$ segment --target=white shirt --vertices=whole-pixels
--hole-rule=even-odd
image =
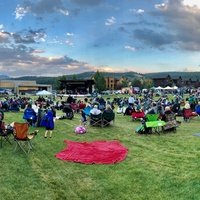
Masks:
[[[135,101],[133,96],[131,96],[128,98],[128,102],[132,104],[134,104],[134,100]]]
[[[101,112],[102,111],[97,108],[95,107],[91,109],[90,112],[91,114],[95,115],[99,115]]]

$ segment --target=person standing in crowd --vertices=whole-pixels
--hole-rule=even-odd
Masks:
[[[133,107],[135,100],[133,95],[132,95],[128,98],[128,102],[129,106]]]
[[[73,101],[74,100],[72,96],[70,95],[69,95],[66,102],[69,104],[71,104]]]
[[[47,139],[48,133],[50,138],[52,137],[52,133],[54,129],[54,114],[52,110],[52,109],[49,108],[46,113],[41,122],[41,126],[44,126],[46,130],[44,136],[45,139],[46,137]]]
[[[55,106],[51,106],[51,109],[53,113],[53,119],[55,123],[56,117],[56,111]]]
[[[41,126],[41,122],[45,113],[44,108],[43,110],[43,106],[44,105],[40,104],[38,110],[37,121],[36,126],[39,127]]]

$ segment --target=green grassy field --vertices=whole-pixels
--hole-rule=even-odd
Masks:
[[[193,119],[188,123],[182,122],[176,133],[170,133],[158,135],[137,135],[134,130],[141,123],[132,121],[130,116],[125,116],[117,114],[114,126],[102,128],[96,127],[88,127],[88,132],[83,135],[78,135],[74,134],[74,127],[80,123],[80,114],[75,114],[74,120],[57,120],[52,138],[44,139],[44,128],[39,128],[40,132],[36,137],[34,141],[34,145],[35,149],[27,156],[21,151],[14,152],[14,142],[12,146],[6,142],[0,150],[1,165],[0,176],[0,199],[5,200],[24,200],[28,199],[39,200],[83,200],[81,199],[90,200],[132,200],[136,199],[141,200],[156,199],[165,200],[195,200],[200,199],[200,137],[193,136],[194,133],[200,133],[199,126],[200,118]],[[87,165],[69,162],[65,162],[55,158],[55,154],[65,147],[63,142],[66,138],[67,140],[80,141],[109,140],[118,140],[129,149],[127,158],[121,163],[110,165]],[[13,121],[23,121],[22,116],[23,113],[15,113],[9,112],[5,114],[5,122],[9,123]]]

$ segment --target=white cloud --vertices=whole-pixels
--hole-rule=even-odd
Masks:
[[[191,7],[196,6],[199,8],[200,8],[200,1],[198,0],[183,0],[183,4],[187,6],[193,6]]]
[[[166,8],[166,4],[164,3],[160,3],[162,4],[156,4],[153,6],[157,9],[165,9]]]
[[[66,44],[69,46],[74,46],[74,43],[72,41],[68,40],[66,40]]]
[[[1,73],[6,74],[7,74],[12,77],[22,76],[29,75],[52,76],[58,76],[64,74],[72,74],[79,73],[87,71],[91,71],[92,67],[88,63],[76,60],[73,59],[67,56],[53,56],[46,57],[48,56],[42,56],[41,53],[45,53],[43,50],[39,49],[26,48],[25,46],[19,45],[14,48],[9,47],[4,47],[0,46],[0,64]]]
[[[21,5],[17,5],[15,12],[16,17],[15,18],[20,20],[25,16],[27,12],[34,15],[35,16],[44,16],[44,14],[50,14],[59,13],[65,16],[67,16],[69,15],[69,11],[63,4],[64,1],[62,0],[38,0],[32,1],[29,0],[25,1],[21,1],[24,3]]]
[[[105,24],[106,26],[110,26],[116,23],[116,18],[112,16],[113,17],[111,17],[107,19],[106,20]]]
[[[36,33],[36,35],[34,37],[35,42],[45,42],[47,37],[48,36],[44,33],[41,33],[40,32]]]
[[[74,36],[74,34],[73,33],[69,33],[69,32],[65,34],[68,36]]]
[[[29,10],[29,7],[20,7],[20,5],[17,5],[15,12],[15,19],[20,20],[24,17]]]
[[[139,14],[143,14],[144,12],[144,10],[143,9],[140,9],[136,10],[136,13]]]
[[[67,16],[69,15],[69,11],[64,9],[58,9],[58,13],[59,12],[64,15]]]
[[[142,9],[136,9],[138,10],[134,9],[133,9],[128,10],[132,13],[139,14],[140,15],[144,14],[145,11]]]
[[[74,45],[73,41],[71,40],[74,38],[71,38],[75,35],[72,33],[67,32],[66,34],[67,36],[67,40],[65,42],[67,45],[73,47]]]
[[[32,53],[33,54],[40,54],[46,52],[44,50],[38,49],[34,49]]]
[[[124,46],[125,49],[132,51],[136,51],[136,48],[128,45]]]
[[[164,39],[164,45],[168,44],[172,45],[173,44],[177,48],[178,48],[189,51],[199,51],[200,49],[200,37],[199,39],[200,31],[200,26],[199,22],[200,14],[200,7],[197,7],[197,4],[200,5],[200,1],[188,0],[168,0],[161,4],[156,4],[155,7],[157,10],[153,14],[153,16],[160,17],[160,19],[162,19],[165,24],[165,26],[168,30],[169,35],[165,33],[165,36],[161,35],[161,32],[155,32],[156,34],[154,36],[150,37],[148,35],[148,42],[155,41],[160,41],[154,37],[157,35],[158,37],[160,34],[160,39]]]
[[[0,43],[8,43],[10,38],[10,35],[8,33],[1,31],[0,34]]]

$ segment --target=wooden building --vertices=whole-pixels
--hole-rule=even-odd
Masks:
[[[37,84],[36,81],[17,80],[16,80],[0,80],[0,89],[7,89],[11,91],[15,94],[19,95],[20,94],[24,94],[28,93],[31,94],[35,94],[37,91],[42,90],[46,90],[50,92],[52,91],[52,85],[41,84]]]
[[[119,80],[113,77],[107,77],[105,78],[106,84],[106,89],[109,90],[116,90],[117,89],[117,85],[119,81]]]
[[[165,76],[167,77],[152,78],[153,82],[155,87],[161,86],[162,87],[170,86],[185,87],[185,86],[187,87],[196,88],[200,87],[200,82],[197,78],[196,80],[194,79],[184,79],[180,76],[177,78],[173,78],[169,75]]]

